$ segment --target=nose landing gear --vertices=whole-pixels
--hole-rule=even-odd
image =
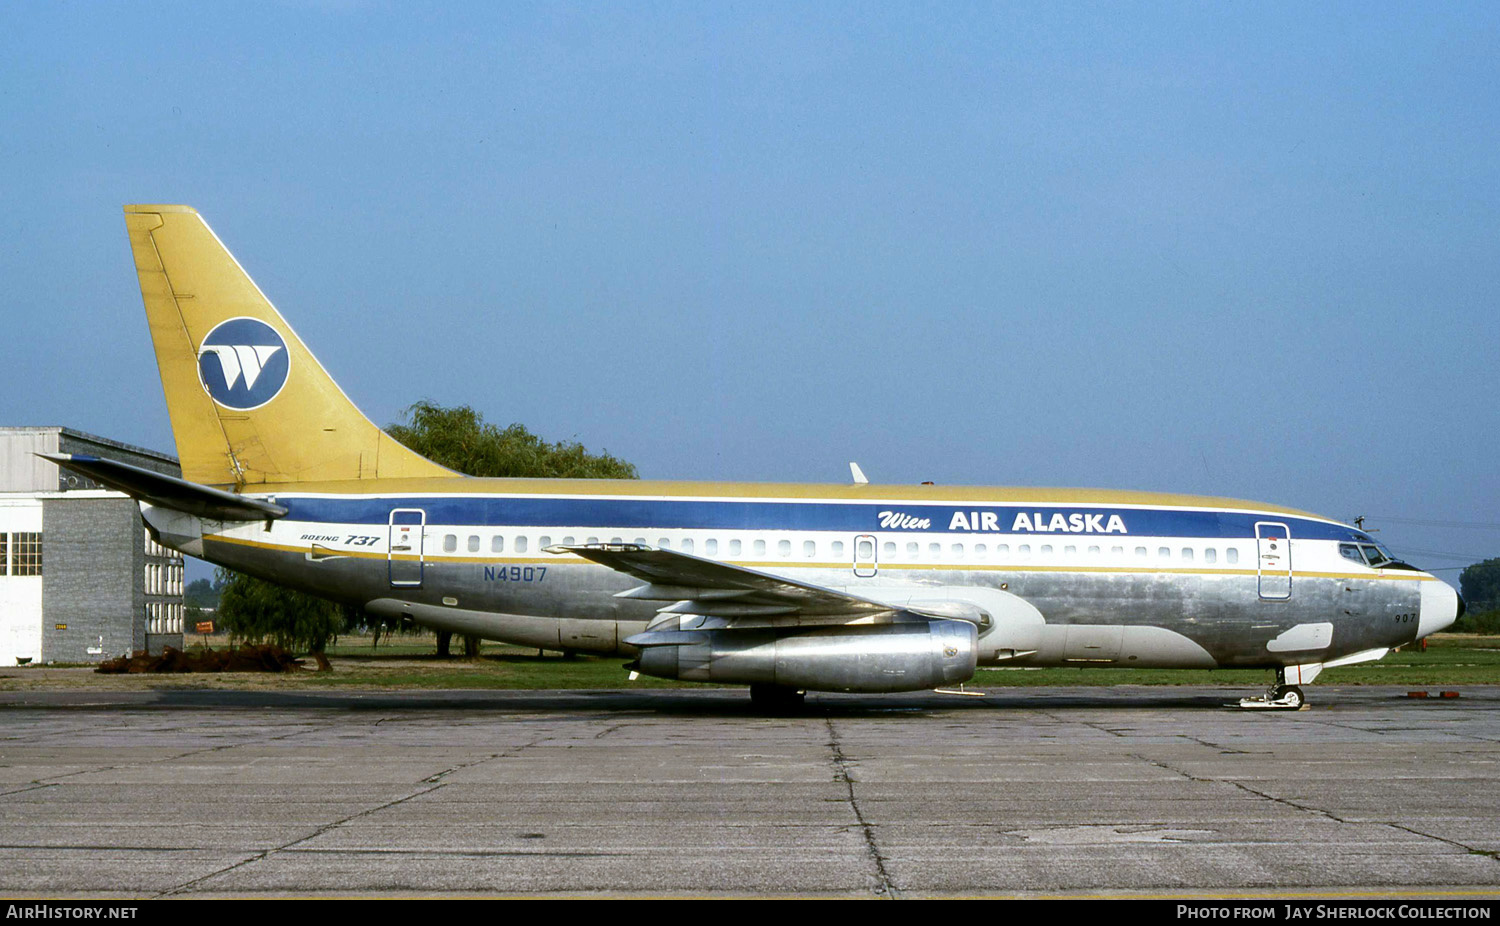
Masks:
[[[1287,683],[1287,670],[1279,667],[1276,671],[1276,680],[1263,697],[1240,699],[1238,706],[1244,709],[1269,710],[1301,710],[1307,706],[1303,690],[1297,685]]]

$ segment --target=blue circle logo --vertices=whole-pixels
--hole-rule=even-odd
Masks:
[[[246,411],[265,405],[277,396],[286,383],[289,371],[289,355],[284,340],[272,327],[257,319],[241,317],[227,320],[214,327],[200,346],[198,361],[200,380],[210,397],[221,406],[235,410]]]

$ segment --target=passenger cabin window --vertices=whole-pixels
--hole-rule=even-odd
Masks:
[[[1207,548],[1204,552],[1204,561],[1209,564],[1214,564],[1217,560],[1217,552],[1216,548]]]
[[[733,539],[729,541],[728,548],[728,552],[730,556],[737,556],[741,555],[742,544],[739,539]]]
[[[816,545],[814,541],[808,540],[803,542],[803,555],[807,558],[813,558],[816,554]]]
[[[469,552],[479,552],[481,541],[479,535],[469,535],[467,542],[467,548]]]
[[[866,539],[858,539],[856,546],[856,556],[860,561],[867,562],[873,559],[875,549],[873,541]]]
[[[1181,548],[1181,557],[1184,562],[1192,562],[1194,559],[1194,550],[1191,548]]]
[[[790,540],[783,539],[783,540],[778,541],[777,547],[778,555],[782,557],[790,557],[791,553],[791,544]]]
[[[514,549],[516,553],[523,553],[527,551],[528,547],[528,538],[523,535],[518,535],[515,540]]]
[[[765,540],[755,540],[753,544],[753,549],[755,557],[764,557],[767,552],[767,544]]]
[[[551,546],[551,536],[541,536],[538,541],[538,550],[544,550],[549,546]]]
[[[845,549],[843,541],[841,541],[832,541],[832,553],[835,558],[843,558]]]
[[[494,535],[491,539],[491,552],[498,553],[504,552],[504,539],[502,535]]]
[[[1239,557],[1238,549],[1234,547],[1226,548],[1225,557],[1227,563],[1232,564],[1238,563]]]
[[[897,547],[894,542],[886,542],[882,545],[883,555],[888,559],[892,558],[896,555]],[[837,543],[835,546],[839,546]]]
[[[685,538],[681,543],[681,550],[685,553],[692,554],[694,549],[694,541],[690,538]]]
[[[456,552],[457,548],[457,536],[453,534],[448,534],[444,536],[443,545],[444,552]]]
[[[715,556],[718,552],[718,541],[715,539],[709,539],[705,541],[705,555],[710,556]]]
[[[914,542],[908,542],[906,546],[907,555],[912,558],[917,558],[920,554],[920,547],[918,543]]]

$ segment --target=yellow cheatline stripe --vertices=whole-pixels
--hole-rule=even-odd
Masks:
[[[1125,566],[1064,566],[935,563],[888,563],[878,566],[883,571],[946,571],[1030,573],[1131,574],[1230,576],[1252,577],[1258,574],[1254,569],[1144,568]],[[387,555],[376,551],[346,551],[324,546],[323,558],[348,558],[450,565],[524,565],[579,564],[589,561],[572,554],[549,554],[545,557],[496,555],[479,557],[424,553],[421,557],[408,554]],[[1345,573],[1296,571],[1291,575],[1295,578],[1316,578],[1352,581],[1437,581],[1436,577],[1427,574],[1399,573],[1379,575],[1358,575]],[[774,561],[726,561],[725,565],[754,569],[854,569],[850,562]],[[208,535],[205,540],[280,552],[303,554],[310,552],[310,547],[279,544],[220,535]],[[1276,573],[1267,576],[1277,578],[1284,574]]]
[[[812,483],[748,483],[586,479],[523,479],[460,477],[442,477],[255,484],[251,490],[255,495],[272,494],[382,497],[398,495],[471,496],[515,494],[520,495],[717,499],[757,498],[839,502],[845,501],[931,503],[953,502],[1066,506],[1115,505],[1256,512],[1295,516],[1336,524],[1341,522],[1321,515],[1277,505],[1231,498],[1137,491],[1039,487],[820,484]]]

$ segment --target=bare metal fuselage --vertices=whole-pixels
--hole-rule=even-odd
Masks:
[[[267,493],[293,512],[279,521],[223,524],[146,506],[148,520],[167,543],[217,563],[427,626],[516,644],[594,653],[633,653],[625,639],[661,621],[662,601],[626,597],[641,581],[573,555],[544,552],[554,544],[637,542],[680,550],[902,607],[911,604],[960,603],[959,618],[977,623],[978,664],[1209,668],[1317,665],[1411,643],[1451,614],[1449,587],[1410,567],[1375,568],[1340,555],[1339,547],[1369,538],[1349,526],[1284,510],[1150,504],[1070,503],[1062,492],[1048,504],[923,497],[876,500],[799,498],[796,509],[757,498],[696,496],[692,505],[662,504],[661,497],[600,496],[547,523],[525,523],[506,514],[536,507],[538,497],[444,495],[320,494],[301,486],[307,496]],[[735,621],[733,626],[789,629],[856,619],[769,616]],[[882,531],[897,504],[929,515]],[[1045,520],[1063,511],[1059,532],[1038,531],[1030,512]],[[1115,513],[1119,528],[1105,534],[1106,520],[1099,510]]]

